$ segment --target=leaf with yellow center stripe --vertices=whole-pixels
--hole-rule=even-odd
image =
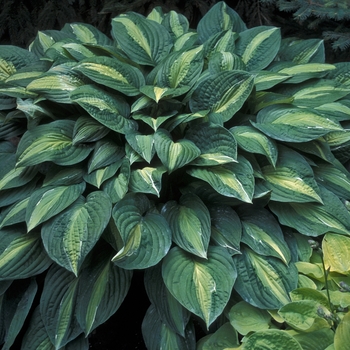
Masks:
[[[140,70],[126,63],[122,62],[115,58],[94,56],[94,57],[83,60],[76,66],[73,69],[80,72],[89,78],[98,83],[116,90],[119,91],[128,96],[134,96],[140,94],[139,88],[146,82]]]
[[[255,71],[262,70],[270,64],[278,53],[281,42],[281,38],[280,29],[276,27],[258,26],[259,27],[252,28],[240,33],[240,36],[237,42],[236,53],[241,56],[243,61],[246,65],[247,71]]]
[[[156,66],[161,61],[168,55],[173,45],[172,39],[168,31],[160,24],[152,20],[146,18],[139,14],[130,12],[130,13],[117,16],[112,21],[112,35],[129,58],[135,62],[144,65]]]
[[[204,320],[208,328],[222,312],[229,300],[231,294],[232,288],[237,276],[237,272],[231,256],[224,248],[215,246],[209,246],[207,259],[200,258],[185,251],[178,247],[174,247],[163,260],[162,271],[163,280],[168,289],[171,293],[184,307]]]
[[[204,80],[200,82],[194,91],[189,102],[189,105],[192,112],[195,112],[203,110],[210,110],[209,119],[217,124],[221,124],[231,119],[234,114],[241,108],[249,96],[254,86],[254,76],[246,72],[238,70],[232,71],[224,71],[210,75]]]
[[[189,28],[189,23],[187,18],[183,15],[172,10],[170,12],[165,15],[163,20],[161,24],[167,28],[170,33],[175,39],[180,37],[188,32]]]

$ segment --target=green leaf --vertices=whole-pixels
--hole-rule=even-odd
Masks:
[[[109,165],[95,170],[89,174],[85,174],[84,176],[84,180],[88,183],[100,189],[102,184],[107,180],[114,176],[120,167],[122,162],[121,160],[118,161]]]
[[[111,130],[101,124],[97,121],[89,116],[80,116],[77,120],[74,126],[72,145],[76,145],[87,142],[93,142],[97,141],[107,135]]]
[[[284,236],[279,224],[271,213],[263,208],[260,209],[256,208],[252,209],[244,208],[239,213],[243,229],[241,241],[247,245],[258,254],[266,256],[273,256],[278,258],[288,265],[291,258],[291,253],[286,242],[285,241]]]
[[[142,324],[142,333],[145,344],[148,350],[154,350],[162,348],[167,349],[176,349],[191,350],[196,347],[195,337],[195,333],[193,325],[191,323],[187,329],[184,337],[178,334],[168,327],[166,323],[163,321],[155,308],[155,306],[151,304],[147,311]]]
[[[74,71],[78,71],[97,83],[108,87],[118,91],[128,96],[134,96],[140,94],[139,87],[145,84],[144,77],[140,70],[126,63],[122,62],[115,58],[94,56],[95,57],[84,59],[78,65],[74,67]]]
[[[133,130],[136,130],[137,126],[136,122],[128,118],[130,112],[130,108],[126,101],[120,97],[106,92],[92,85],[85,85],[72,92],[70,98],[77,103],[89,113],[96,120],[108,128],[114,131],[125,134]]]
[[[247,29],[245,24],[237,13],[232,8],[228,7],[226,3],[222,1],[219,1],[202,17],[198,24],[197,29],[199,36],[199,38],[202,43],[206,41],[208,38],[217,33],[230,29],[234,32],[240,32]]]
[[[180,247],[186,251],[203,258],[207,258],[207,252],[210,236],[210,215],[208,209],[199,197],[193,194],[185,194],[180,197],[179,204],[175,201],[168,201],[163,207],[161,212],[167,220],[171,229],[173,241]]]
[[[200,155],[200,150],[192,141],[185,139],[180,139],[175,142],[173,141],[169,132],[163,129],[158,129],[154,135],[154,143],[157,154],[160,159],[169,172],[170,173],[179,168],[180,168],[189,163]]]
[[[43,222],[62,212],[65,209],[77,200],[80,195],[84,192],[86,185],[83,181],[79,184],[67,186],[50,186],[41,188],[33,192],[29,199],[25,217],[28,232]]]
[[[239,155],[238,158],[238,163],[231,163],[209,167],[191,168],[187,170],[187,173],[196,178],[203,180],[208,183],[219,193],[224,196],[236,198],[244,202],[251,203],[254,191],[254,179],[252,166],[244,157]]]
[[[161,317],[162,320],[172,331],[177,333],[184,337],[186,333],[186,327],[190,319],[190,312],[181,305],[173,296],[166,287],[163,280],[161,272],[162,266],[159,264],[154,267],[145,270],[144,281],[147,294],[151,302],[154,306],[157,312]]]
[[[160,197],[160,193],[162,188],[162,176],[167,170],[163,167],[151,168],[153,167],[143,167],[145,168],[132,170],[130,175],[129,190],[130,192],[141,193],[148,193],[156,195],[158,197]]]
[[[111,254],[106,254],[108,251],[108,245],[100,247],[102,249],[95,255],[90,265],[83,269],[79,277],[79,298],[77,304],[77,319],[86,336],[92,332],[97,327],[107,321],[118,309],[128,292],[131,282],[132,272],[115,266],[111,261]]]
[[[234,114],[241,108],[253,89],[254,83],[254,77],[247,72],[235,70],[233,71],[223,71],[209,76],[198,84],[192,94],[189,105],[192,112],[196,112],[204,110],[209,110],[209,120],[214,122],[217,124],[221,124],[231,119]]]
[[[70,93],[80,86],[84,85],[84,81],[76,74],[70,71],[70,72],[65,74],[61,73],[53,74],[48,72],[45,76],[39,78],[34,80],[27,86],[27,90],[39,94],[45,98],[54,102],[59,103],[71,104],[72,102],[70,98]]]
[[[51,161],[59,165],[70,165],[78,163],[86,158],[91,151],[91,146],[83,145],[73,145],[72,141],[72,137],[74,125],[74,121],[70,120],[58,120],[48,124],[40,125],[27,131],[26,132],[21,139],[17,151],[17,167],[31,166],[32,165],[40,164],[47,161]]]
[[[10,288],[6,293],[4,303],[4,310],[6,317],[6,330],[5,341],[2,348],[4,350],[9,350],[19,335],[19,333],[24,324],[26,318],[32,306],[35,296],[37,292],[38,286],[35,279],[30,279],[29,283],[23,284],[21,286],[21,290],[14,291]],[[11,295],[8,294],[12,291]]]
[[[211,240],[220,246],[226,248],[228,252],[232,255],[240,253],[240,245],[242,233],[242,226],[241,221],[238,215],[230,206],[220,205],[212,205],[207,209],[209,209],[211,222]]]
[[[64,346],[74,339],[83,332],[75,317],[78,292],[78,279],[70,272],[55,264],[50,269],[46,275],[43,289],[40,301],[40,313],[48,335],[55,349],[58,349]]]
[[[184,50],[193,48],[194,45],[198,44],[198,36],[197,32],[193,31],[189,31],[191,32],[188,32],[179,37],[175,40],[173,50],[176,51]]]
[[[188,32],[189,28],[189,21],[184,15],[173,10],[172,10],[166,14],[162,20],[161,24],[165,27],[167,28],[170,33],[175,39],[180,37]]]
[[[313,172],[314,170],[315,179],[321,184],[329,190],[341,198],[350,198],[350,174],[346,169],[337,167],[331,164],[317,164],[317,167],[314,167]]]
[[[332,232],[349,235],[350,225],[350,215],[346,208],[336,195],[320,186],[319,188],[323,204],[313,203],[284,203],[270,202],[269,207],[278,218],[281,224],[294,228],[301,233],[310,236],[318,236],[330,231]]]
[[[270,72],[268,71],[263,70],[256,73],[258,74],[255,76],[255,81],[254,79],[256,91],[263,91],[269,89],[282,82],[290,78],[290,76],[286,74]]]
[[[0,229],[3,227],[13,225],[25,221],[25,217],[26,211],[28,205],[29,197],[15,203],[12,205],[1,211],[0,218]]]
[[[45,248],[51,259],[61,266],[77,275],[82,264],[87,255],[95,245],[109,221],[111,214],[111,203],[109,197],[102,191],[91,192],[86,198],[81,196],[78,200],[65,210],[44,224],[41,232],[42,238]]]
[[[128,190],[128,186],[130,178],[130,161],[126,156],[122,161],[121,165],[119,169],[119,174],[114,176],[103,183],[102,188],[104,192],[108,195],[113,203],[117,202],[124,197]]]
[[[337,123],[332,121],[313,109],[293,107],[286,105],[273,105],[258,111],[256,122],[250,121],[254,126],[268,136],[280,141],[293,142],[304,142],[316,139],[332,131],[342,130],[342,127]],[[307,127],[308,132],[304,133]]]
[[[334,348],[337,350],[345,350],[348,345],[350,341],[350,312],[349,312],[344,315],[344,316],[341,321],[336,330],[334,338]]]
[[[151,207],[151,204],[146,195],[139,193],[129,193],[114,206],[112,215],[116,225],[120,233],[123,243],[123,245],[112,260],[118,266],[127,269],[143,269],[157,264],[167,253],[171,245],[171,231],[167,222],[164,217]]]
[[[149,163],[150,163],[155,153],[154,142],[154,136],[153,134],[149,135],[145,135],[140,133],[141,132],[137,132],[133,133],[130,133],[126,134],[126,139],[129,144],[143,159]]]
[[[275,166],[276,164],[278,153],[277,145],[274,140],[271,139],[264,134],[254,128],[250,126],[237,126],[230,129],[230,131],[234,136],[236,140],[239,147],[246,151],[250,153],[256,153],[265,155],[269,161],[271,165]]]
[[[280,29],[276,27],[262,26],[251,28],[240,33],[237,43],[236,52],[242,59],[245,64],[248,71],[258,71],[267,67],[273,60],[279,51],[281,40],[281,36]]]
[[[249,336],[243,344],[241,350],[269,349],[270,350],[303,350],[300,344],[290,335],[286,332],[282,330],[270,329],[272,330],[265,330],[256,332]]]
[[[262,184],[262,188],[271,192],[271,200],[281,202],[317,202],[322,203],[318,186],[314,178],[313,170],[303,156],[299,153],[283,146],[279,146],[278,151],[278,159],[275,167],[268,165],[261,168],[264,179]]]
[[[163,261],[162,274],[166,286],[176,299],[186,308],[204,320],[207,327],[221,314],[229,299],[233,285],[237,275],[236,269],[231,257],[227,251],[220,247],[213,247],[209,246],[208,251],[207,259],[197,257],[175,246],[166,256]]]
[[[18,230],[2,229],[0,231],[1,242],[0,247],[0,281],[9,280],[22,279],[34,276],[43,272],[50,266],[52,262],[47,255],[43,248],[39,233],[35,232],[24,234],[18,233]]]
[[[327,233],[324,237],[322,241],[322,249],[324,256],[324,263],[326,269],[332,272],[337,272],[341,274],[350,275],[350,263],[348,258],[350,253],[350,238],[339,234]]]
[[[329,301],[326,295],[321,292],[321,291],[310,288],[297,288],[290,293],[291,299],[294,303],[295,301],[308,300],[315,301],[327,308],[329,307]]]
[[[245,247],[241,255],[232,256],[237,268],[238,276],[234,288],[239,293],[243,300],[247,301],[248,303],[261,309],[277,309],[290,301],[289,292],[296,288],[298,280],[298,272],[293,262],[288,266],[279,259],[272,257],[262,256]]]
[[[240,301],[231,308],[228,314],[229,321],[233,328],[243,335],[246,335],[251,332],[256,332],[266,330],[271,327],[271,317],[267,311],[253,306],[245,301]]]
[[[230,52],[221,51],[219,52],[215,52],[211,54],[210,59],[208,64],[208,68],[213,74],[218,73],[222,71],[241,70],[245,70],[245,65],[239,56],[234,54]]]
[[[301,346],[303,350],[326,350],[331,345],[333,345],[334,337],[334,332],[330,329],[326,328],[322,328],[311,332],[304,332],[292,333],[294,339],[296,339]]]
[[[225,128],[219,125],[208,123],[203,123],[191,128],[190,128],[185,137],[191,141],[200,149],[201,153],[196,159],[191,162],[191,165],[204,166],[224,164],[233,162],[237,162],[237,144],[235,139],[232,134]]]
[[[154,66],[165,58],[169,53],[173,44],[169,32],[160,24],[152,20],[144,18],[143,16],[133,12],[128,12],[130,13],[120,15],[112,19],[112,34],[114,38],[118,43],[122,49],[128,56],[133,61],[140,64]]]
[[[211,36],[204,44],[204,53],[206,58],[209,62],[208,67],[210,70],[209,66],[210,62],[215,61],[218,63],[218,58],[214,57],[226,57],[231,63],[227,62],[228,64],[227,68],[232,64],[232,68],[228,70],[236,69],[241,70],[245,70],[245,66],[240,56],[233,53],[235,49],[235,42],[238,37],[238,34],[229,29],[218,33]],[[228,69],[218,69],[217,71],[227,70]],[[210,72],[214,72],[211,69]],[[216,66],[218,68],[217,63]]]
[[[287,324],[296,329],[302,331],[310,331],[319,329],[324,328],[330,328],[330,325],[325,318],[321,318],[319,315],[320,310],[325,312],[329,317],[330,312],[323,306],[318,302],[314,300],[300,300],[291,302],[281,307],[278,312],[284,319]]]

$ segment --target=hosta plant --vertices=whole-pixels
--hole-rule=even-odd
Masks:
[[[220,1],[201,19],[196,30],[190,29],[186,18],[174,12],[164,13],[157,7],[146,17],[132,12],[113,18],[111,38],[86,23],[67,24],[62,31],[40,31],[28,50],[12,46],[0,47],[0,237],[0,334],[4,349],[9,349],[22,329],[22,349],[88,349],[88,335],[116,312],[127,294],[134,270],[142,270],[147,294],[151,303],[141,327],[147,349],[257,349],[264,345],[271,349],[345,349],[350,340],[349,286],[350,175],[345,166],[350,157],[350,63],[325,64],[323,41],[281,39],[279,28],[263,26],[248,29],[238,14]],[[313,253],[309,241],[320,246]]]

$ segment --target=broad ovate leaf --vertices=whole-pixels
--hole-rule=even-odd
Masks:
[[[33,192],[29,199],[25,217],[28,232],[30,231],[41,223],[60,213],[77,200],[80,195],[84,192],[86,185],[84,182],[78,184],[67,186],[51,186],[43,187]]]
[[[279,259],[273,257],[261,256],[248,248],[244,248],[241,255],[235,255],[233,259],[237,268],[238,276],[234,286],[235,289],[246,302],[261,309],[277,309],[290,301],[289,292],[297,287],[298,277],[298,271],[293,263],[287,265]]]
[[[323,204],[317,203],[293,203],[270,202],[269,207],[278,218],[281,224],[291,227],[303,234],[310,236],[318,236],[328,232],[341,233],[339,234],[349,235],[350,225],[350,214],[344,205],[337,196],[323,187],[319,186],[321,197]]]
[[[236,198],[244,202],[251,203],[254,192],[254,184],[255,182],[253,174],[253,169],[249,161],[242,156],[238,156],[238,163],[230,163],[221,165],[206,167],[192,167],[186,171],[187,173],[196,178],[203,180],[208,183],[220,194],[224,196]]]
[[[347,312],[342,319],[337,328],[335,333],[334,340],[334,349],[337,350],[345,350],[348,345],[350,341],[350,312]]]
[[[129,193],[114,206],[112,214],[122,240],[122,245],[117,253],[112,260],[117,266],[127,269],[143,269],[157,264],[167,253],[171,245],[171,230],[165,218],[152,207],[150,202],[146,195],[139,193]]]
[[[189,163],[200,155],[200,150],[192,141],[185,139],[181,139],[174,142],[169,132],[164,129],[158,129],[154,136],[154,145],[158,156],[170,173],[179,168],[180,168]]]
[[[17,166],[28,166],[40,164],[46,161],[51,161],[59,165],[70,165],[75,164],[83,160],[88,156],[92,149],[91,146],[83,145],[73,145],[73,131],[75,122],[72,120],[58,120],[47,124],[39,125],[25,133],[21,139],[17,151]]]
[[[172,39],[168,31],[160,24],[152,20],[146,18],[136,13],[130,13],[119,15],[112,20],[112,35],[129,58],[138,64],[155,66],[168,55],[173,44]]]
[[[230,255],[224,248],[209,246],[207,259],[197,257],[177,247],[172,248],[163,260],[162,273],[163,279],[167,287],[174,297],[187,309],[203,319],[208,328],[222,312],[229,300],[233,285],[237,276],[236,268]]]
[[[107,135],[110,131],[110,129],[106,127],[93,118],[87,115],[88,116],[82,116],[78,118],[74,126],[73,135],[73,139],[72,141],[73,145],[79,144],[87,142],[93,142],[97,141]]]
[[[222,164],[234,162],[237,162],[237,144],[233,135],[225,128],[219,125],[208,123],[203,123],[190,129],[186,134],[186,138],[193,142],[200,149],[201,153],[196,159],[191,162],[191,165],[201,166]]]
[[[81,197],[67,209],[44,224],[41,232],[43,241],[45,248],[51,259],[61,266],[77,275],[81,266],[87,255],[95,245],[110,220],[111,212],[111,202],[108,196],[102,191],[96,191],[91,193],[85,198]]]
[[[192,112],[196,112],[204,110],[209,110],[208,119],[217,124],[222,124],[231,119],[234,114],[241,108],[249,96],[254,86],[254,76],[247,72],[236,70],[231,71],[224,71],[210,75],[199,83],[194,90],[189,101],[189,105]]]
[[[145,84],[144,76],[139,69],[126,63],[122,62],[115,58],[95,56],[96,57],[85,59],[76,66],[73,69],[80,72],[95,82],[116,90],[128,96],[134,96],[139,94],[139,87]]]
[[[325,268],[330,271],[335,272],[346,275],[350,275],[350,264],[349,260],[350,248],[350,237],[342,235],[331,233],[327,233],[324,237],[322,241],[322,249],[324,257]]]
[[[34,276],[43,272],[50,266],[52,262],[43,248],[39,232],[33,232],[26,234],[20,234],[18,230],[1,228],[0,233],[1,240],[0,247],[0,280],[12,280],[28,278]]]
[[[239,38],[237,42],[236,53],[241,56],[243,61],[245,63],[247,71],[258,71],[264,69],[272,62],[279,50],[281,39],[280,29],[276,27],[258,26],[247,30],[240,33]]]
[[[272,105],[259,111],[256,122],[251,121],[254,127],[255,127],[271,138],[282,141],[291,142],[307,142],[318,138],[332,131],[341,131],[342,127],[337,123],[325,117],[325,116],[313,109],[294,107],[287,105]],[[304,132],[306,128],[308,132]]]
[[[189,193],[180,197],[179,203],[172,201],[167,202],[163,207],[161,212],[167,220],[171,229],[173,241],[181,248],[193,254],[203,258],[207,258],[207,252],[210,236],[210,215],[206,206],[198,196]]]
[[[131,131],[136,130],[137,126],[135,121],[129,119],[130,107],[124,99],[116,95],[117,94],[112,95],[93,85],[85,85],[72,92],[70,96],[71,99],[83,108],[96,120],[111,130],[124,134]]]
[[[197,29],[199,36],[200,41],[204,42],[208,39],[213,35],[226,30],[230,29],[235,32],[240,32],[246,30],[247,27],[238,14],[223,1],[219,1],[207,12],[203,18],[199,21]]]

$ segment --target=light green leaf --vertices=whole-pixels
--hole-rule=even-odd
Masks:
[[[283,330],[272,329],[270,330],[265,330],[256,332],[249,336],[243,344],[241,350],[269,349],[270,350],[304,350],[301,346],[293,337]]]
[[[269,161],[271,165],[275,166],[276,164],[278,153],[277,145],[273,139],[271,139],[261,132],[254,128],[250,126],[242,126],[244,125],[231,128],[230,131],[234,136],[236,140],[239,147],[246,151],[250,153],[257,153],[265,155]]]
[[[128,96],[134,96],[140,94],[139,87],[145,84],[144,76],[139,69],[126,63],[122,62],[115,58],[94,56],[95,57],[82,60],[78,65],[74,67],[74,71],[78,71],[97,83],[116,90]]]
[[[161,317],[162,320],[172,331],[177,333],[184,337],[186,333],[186,327],[190,319],[190,312],[181,305],[173,296],[166,287],[163,281],[161,272],[162,266],[159,264],[154,267],[145,270],[144,281],[147,294],[151,302],[154,306],[157,312]]]
[[[187,173],[196,178],[203,180],[208,183],[219,193],[224,196],[236,198],[244,202],[251,203],[254,191],[254,183],[255,183],[252,166],[244,157],[238,155],[238,163],[230,163],[216,166],[206,167],[207,168],[201,167],[197,168],[193,167],[187,170]]]
[[[271,88],[283,81],[287,80],[290,76],[286,74],[270,72],[265,70],[261,70],[263,71],[259,71],[255,77],[255,80],[254,80],[256,91],[263,91]]]
[[[123,245],[112,260],[118,266],[127,269],[143,269],[157,264],[167,253],[171,245],[171,231],[165,218],[154,209],[146,195],[139,193],[129,193],[114,206],[112,215],[116,225],[120,233],[123,243]]]
[[[349,312],[344,315],[344,316],[341,321],[336,330],[334,338],[334,349],[337,350],[346,350],[347,347],[350,342],[350,312]]]
[[[15,203],[12,205],[1,211],[0,218],[0,229],[3,227],[13,225],[21,222],[25,222],[25,218],[26,210],[28,205],[29,197]]]
[[[216,165],[237,162],[237,144],[235,139],[232,134],[225,128],[219,125],[208,123],[202,123],[192,128],[186,133],[185,137],[191,141],[200,149],[201,153],[196,159],[191,162],[191,165],[202,166]]]
[[[192,141],[185,139],[181,139],[174,142],[171,137],[170,133],[166,130],[162,129],[158,129],[154,135],[154,143],[157,154],[160,159],[169,172],[170,173],[179,168],[180,168],[189,163],[200,155],[200,150]]]
[[[184,50],[193,48],[194,45],[198,44],[198,36],[197,32],[193,31],[189,32],[188,32],[179,37],[175,40],[173,50],[176,51]]]
[[[78,163],[87,157],[91,151],[91,146],[83,145],[72,146],[72,135],[74,126],[74,122],[71,120],[58,120],[48,124],[40,125],[26,132],[21,139],[17,151],[17,166],[21,167],[34,165],[42,163],[46,161],[51,161],[60,165],[70,165]]]
[[[154,142],[154,136],[153,134],[149,135],[145,135],[138,132],[134,132],[136,133],[130,133],[126,134],[126,139],[129,144],[143,159],[149,163],[150,163],[155,153]]]
[[[213,247],[209,246],[207,259],[200,258],[190,254],[175,246],[166,256],[163,261],[162,273],[165,284],[174,297],[187,309],[197,315],[205,321],[207,328],[221,314],[229,299],[233,285],[237,275],[236,269],[231,257],[227,251],[220,247]]]
[[[259,111],[256,122],[250,121],[254,126],[268,136],[280,141],[295,142],[304,142],[316,139],[332,131],[342,130],[342,127],[337,123],[332,121],[313,109],[293,107],[286,105],[272,105]],[[308,132],[304,133],[307,127]]]
[[[230,52],[220,51],[221,52],[216,52],[211,55],[210,58],[208,65],[208,68],[213,74],[218,73],[222,71],[239,70],[245,70],[245,65],[239,56],[234,54]]]
[[[336,195],[320,186],[320,192],[323,205],[318,203],[291,203],[270,202],[269,207],[278,218],[281,224],[294,228],[301,233],[310,236],[318,236],[330,231],[332,232],[349,235],[350,225],[350,215],[346,208]]]
[[[129,13],[120,15],[112,19],[112,35],[129,58],[135,62],[144,65],[155,66],[167,56],[173,44],[170,34],[163,26],[153,20],[147,19],[141,15],[130,11]]]
[[[278,159],[275,167],[268,165],[261,168],[264,178],[262,185],[262,188],[271,192],[271,200],[281,202],[317,202],[322,203],[318,186],[314,178],[312,169],[304,157],[297,152],[283,146],[279,146],[278,151]]]
[[[40,313],[48,335],[52,344],[54,344],[54,348],[58,349],[64,346],[74,339],[83,332],[75,317],[78,292],[78,279],[72,273],[61,267],[55,264],[50,269],[46,275],[43,289],[40,301]]]
[[[246,69],[249,71],[258,71],[264,69],[272,62],[279,50],[281,41],[281,36],[280,29],[276,27],[262,26],[251,28],[240,33],[239,38],[237,42],[236,53],[241,56],[243,61],[246,65]]]
[[[110,129],[101,124],[96,120],[88,116],[80,116],[77,120],[74,126],[72,145],[76,145],[87,142],[93,142],[97,141],[107,135],[110,131]]]
[[[256,208],[252,209],[244,208],[239,213],[243,228],[241,241],[247,245],[258,254],[266,256],[273,256],[278,258],[288,265],[291,259],[291,253],[285,240],[284,241],[284,236],[279,224],[271,213],[263,208]]]
[[[188,32],[189,28],[189,21],[184,15],[173,10],[172,10],[166,14],[163,19],[161,23],[163,26],[167,28],[170,33],[175,39],[180,37]]]
[[[160,192],[162,188],[162,176],[167,170],[163,167],[159,167],[155,168],[151,167],[143,167],[145,168],[132,170],[130,175],[129,190],[130,192],[141,193],[150,193],[160,197]]]
[[[325,268],[330,271],[335,272],[346,275],[350,275],[350,263],[349,259],[350,253],[350,238],[339,234],[327,233],[324,237],[322,241],[322,249],[324,257]]]
[[[72,100],[77,103],[89,113],[96,120],[110,129],[124,134],[136,129],[137,125],[135,121],[128,119],[130,111],[130,108],[126,101],[120,97],[108,93],[92,85],[85,85],[73,91],[73,92],[70,96]]]
[[[223,1],[219,1],[202,17],[198,24],[197,29],[199,36],[199,38],[202,43],[206,41],[208,38],[217,33],[230,29],[234,32],[240,32],[246,30],[247,27],[238,14]]]
[[[165,16],[163,12],[162,7],[158,6],[157,6],[152,9],[152,10],[147,16],[146,18],[154,21],[160,24],[161,24]]]
[[[94,255],[93,260],[89,266],[84,269],[79,277],[79,299],[77,302],[77,319],[80,325],[83,329],[86,336],[92,332],[97,327],[107,321],[107,319],[115,313],[123,301],[129,289],[131,282],[132,272],[115,266],[111,261],[111,254],[108,254],[108,246],[106,245],[98,253]]]
[[[229,206],[219,205],[212,205],[207,209],[209,209],[211,222],[211,239],[218,245],[227,249],[230,254],[232,255],[240,253],[240,245],[242,233],[242,228],[241,221],[239,217],[235,211]]]
[[[147,311],[142,324],[142,333],[145,344],[148,350],[165,349],[169,350],[173,349],[190,350],[195,349],[196,346],[195,331],[192,323],[190,323],[186,330],[184,337],[177,333],[167,326],[168,325],[164,322],[153,304],[151,304]]]
[[[281,260],[274,257],[268,257],[259,255],[251,250],[247,248],[242,251],[242,254],[233,256],[233,259],[237,268],[238,276],[234,288],[239,293],[243,300],[247,301],[248,303],[261,309],[277,309],[290,301],[289,292],[296,288],[298,280],[298,272],[293,262],[287,267]]]
[[[246,335],[251,332],[256,332],[269,329],[271,326],[271,317],[267,311],[253,306],[245,301],[240,301],[231,308],[228,314],[229,321],[233,328],[243,335]]]
[[[330,350],[328,347],[333,344],[334,338],[334,332],[330,329],[326,328],[322,328],[311,332],[294,332],[290,334],[296,339],[301,346],[303,350],[326,350],[326,349]]]
[[[179,203],[172,201],[167,202],[163,207],[161,212],[167,220],[171,229],[173,241],[181,248],[193,254],[203,258],[207,258],[207,252],[210,236],[210,215],[208,209],[199,197],[193,194],[185,194],[180,197]]]
[[[109,198],[103,191],[96,191],[89,194],[86,198],[81,197],[67,209],[44,224],[41,232],[43,241],[45,248],[52,260],[61,266],[77,275],[82,264],[87,255],[95,245],[110,220],[111,212],[111,203]]]
[[[209,110],[209,120],[214,122],[217,124],[221,124],[231,119],[234,114],[241,108],[253,89],[254,83],[254,77],[247,72],[236,70],[232,71],[223,71],[209,76],[198,84],[192,94],[189,105],[192,112],[196,112],[204,110]]]
[[[80,86],[84,85],[84,81],[76,74],[72,72],[65,74],[61,73],[53,74],[48,73],[44,76],[34,80],[27,86],[27,90],[39,94],[45,98],[53,101],[59,103],[71,104],[70,93]]]
[[[211,36],[204,44],[204,52],[205,56],[209,63],[213,60],[219,59],[214,57],[220,57],[220,53],[223,54],[221,57],[226,56],[228,60],[232,62],[232,68],[228,70],[236,69],[241,70],[245,70],[245,66],[240,56],[239,56],[234,53],[235,47],[235,42],[239,35],[231,30],[225,30]],[[234,62],[238,65],[234,68]],[[229,61],[228,65],[227,69],[230,65]],[[216,72],[224,70],[220,69]],[[210,72],[214,72],[211,69]]]
[[[83,178],[88,183],[100,189],[102,184],[107,180],[114,176],[120,167],[122,162],[121,160],[118,161],[110,165],[103,167],[93,171],[89,174],[85,174]]]
[[[49,186],[38,189],[30,196],[25,217],[28,232],[43,222],[62,212],[65,209],[77,200],[80,195],[84,192],[86,185],[84,182],[78,184],[66,186]]]

